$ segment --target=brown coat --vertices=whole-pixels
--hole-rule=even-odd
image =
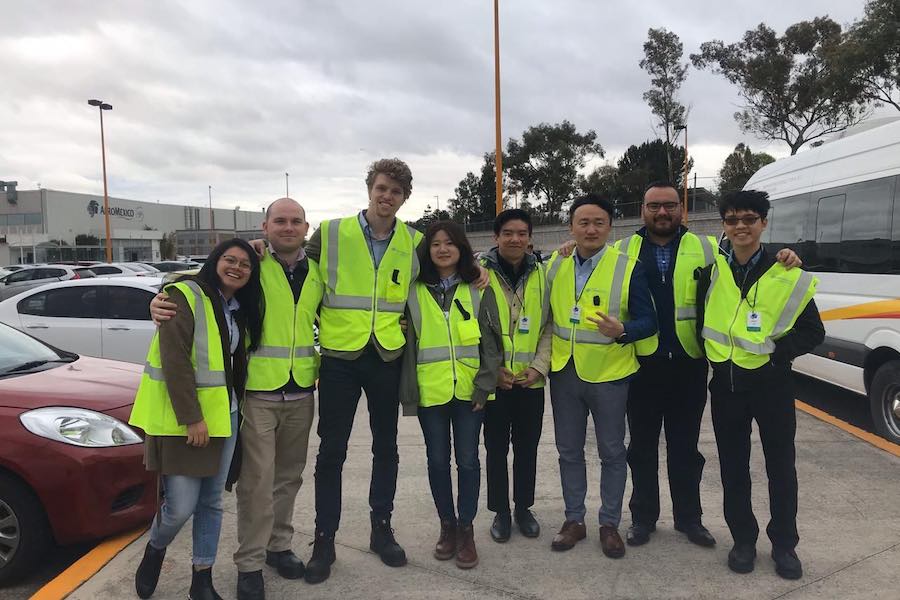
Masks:
[[[159,342],[162,368],[173,407],[179,424],[186,425],[202,420],[190,357],[193,344],[194,318],[187,300],[178,288],[170,287],[166,289],[171,301],[177,305],[176,316],[159,326]],[[207,447],[199,448],[187,445],[186,437],[158,436],[147,435],[145,442],[145,463],[147,470],[158,471],[165,475],[181,475],[195,477],[207,477],[215,475],[218,471],[225,438],[211,438]],[[247,358],[244,342],[246,330],[245,323],[239,311],[237,315],[241,338],[232,361],[225,360],[226,381],[230,393],[234,389],[237,399],[242,402],[246,380]],[[223,307],[217,290],[212,290],[201,281],[195,279],[211,299],[222,342],[222,349],[226,357],[230,356],[230,345]],[[228,478],[228,488],[236,480],[240,461],[240,439],[238,443]],[[238,413],[240,422],[240,404]]]

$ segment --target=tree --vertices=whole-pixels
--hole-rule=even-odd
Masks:
[[[674,126],[685,122],[685,108],[676,98],[678,91],[685,79],[688,65],[682,64],[683,46],[677,34],[668,31],[664,28],[656,29],[650,28],[648,32],[648,39],[643,46],[645,57],[638,65],[650,75],[652,88],[643,94],[643,99],[647,102],[665,132],[668,181],[674,179],[672,158],[670,150]]]
[[[450,211],[449,213],[454,221],[464,224],[494,219],[496,204],[496,181],[494,153],[485,153],[479,177],[471,172],[467,173],[464,179],[460,181],[455,190],[455,197],[449,199],[448,204]]]
[[[160,253],[161,260],[171,260],[175,258],[176,254],[176,237],[174,232],[164,233],[159,243]]]
[[[521,141],[510,138],[507,147],[508,157],[503,159],[508,168],[509,176],[517,180],[525,197],[531,196],[539,202],[538,210],[552,216],[558,216],[564,203],[572,199],[578,190],[578,173],[586,164],[588,158],[595,156],[604,157],[603,147],[596,140],[596,133],[591,129],[581,135],[572,123],[564,120],[561,124],[552,125],[544,123],[530,127],[523,133]]]
[[[740,142],[725,160],[719,172],[719,193],[723,194],[734,191],[741,190],[753,174],[762,167],[775,161],[774,157],[766,153],[753,153],[749,147]]]
[[[865,16],[850,27],[842,43],[832,55],[833,63],[832,68],[846,74],[852,74],[852,81],[866,98],[878,104],[888,104],[900,111],[900,0],[870,0],[865,7]]]
[[[610,199],[614,199],[618,192],[618,171],[615,166],[607,164],[596,168],[586,176],[580,174],[578,183],[581,194],[598,194]]]
[[[791,25],[780,38],[765,24],[746,32],[740,42],[727,45],[718,40],[702,43],[700,54],[691,54],[691,60],[696,68],[710,68],[738,86],[745,105],[734,117],[744,132],[752,132],[762,138],[785,141],[794,155],[804,144],[844,129],[860,121],[866,115],[861,94],[842,73],[835,71],[829,58],[841,41],[841,26],[829,18],[821,17]]]

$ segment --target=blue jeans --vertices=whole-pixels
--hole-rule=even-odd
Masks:
[[[471,524],[477,512],[480,484],[479,440],[484,410],[472,412],[472,402],[453,399],[446,404],[428,407],[418,407],[417,412],[426,443],[429,482],[439,517],[442,521],[457,521],[457,513],[454,509],[450,464],[451,443],[450,434],[452,425],[454,451],[457,465],[458,483],[458,521],[462,524]]]
[[[157,549],[164,549],[169,545],[189,518],[193,515],[193,564],[199,566],[212,566],[215,561],[222,520],[222,494],[234,451],[237,437],[237,412],[233,412],[231,416],[232,434],[224,444],[218,473],[213,476],[201,478],[176,475],[163,475],[162,480],[165,493],[165,499],[156,518],[154,519],[150,534],[150,545]]]
[[[599,525],[619,527],[627,475],[626,448],[624,441],[629,382],[590,383],[579,379],[572,360],[561,370],[551,374],[551,398],[566,520],[583,522],[586,514],[585,500],[587,491],[586,465],[584,453],[588,415],[593,419],[598,453],[601,460],[600,477],[600,490],[601,504],[599,515]]]

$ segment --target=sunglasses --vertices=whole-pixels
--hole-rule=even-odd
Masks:
[[[757,215],[746,215],[739,217],[735,216],[731,216],[723,218],[724,224],[730,227],[734,227],[738,225],[738,223],[742,223],[746,226],[754,226],[761,218]]]

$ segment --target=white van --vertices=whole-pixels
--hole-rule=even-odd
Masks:
[[[900,444],[900,117],[867,123],[815,148],[762,167],[743,188],[768,192],[772,204],[763,241],[778,249],[788,245],[800,254],[806,268],[821,279],[815,300],[826,328],[826,340],[817,350],[795,360],[794,370],[868,397],[876,431],[887,439]]]

